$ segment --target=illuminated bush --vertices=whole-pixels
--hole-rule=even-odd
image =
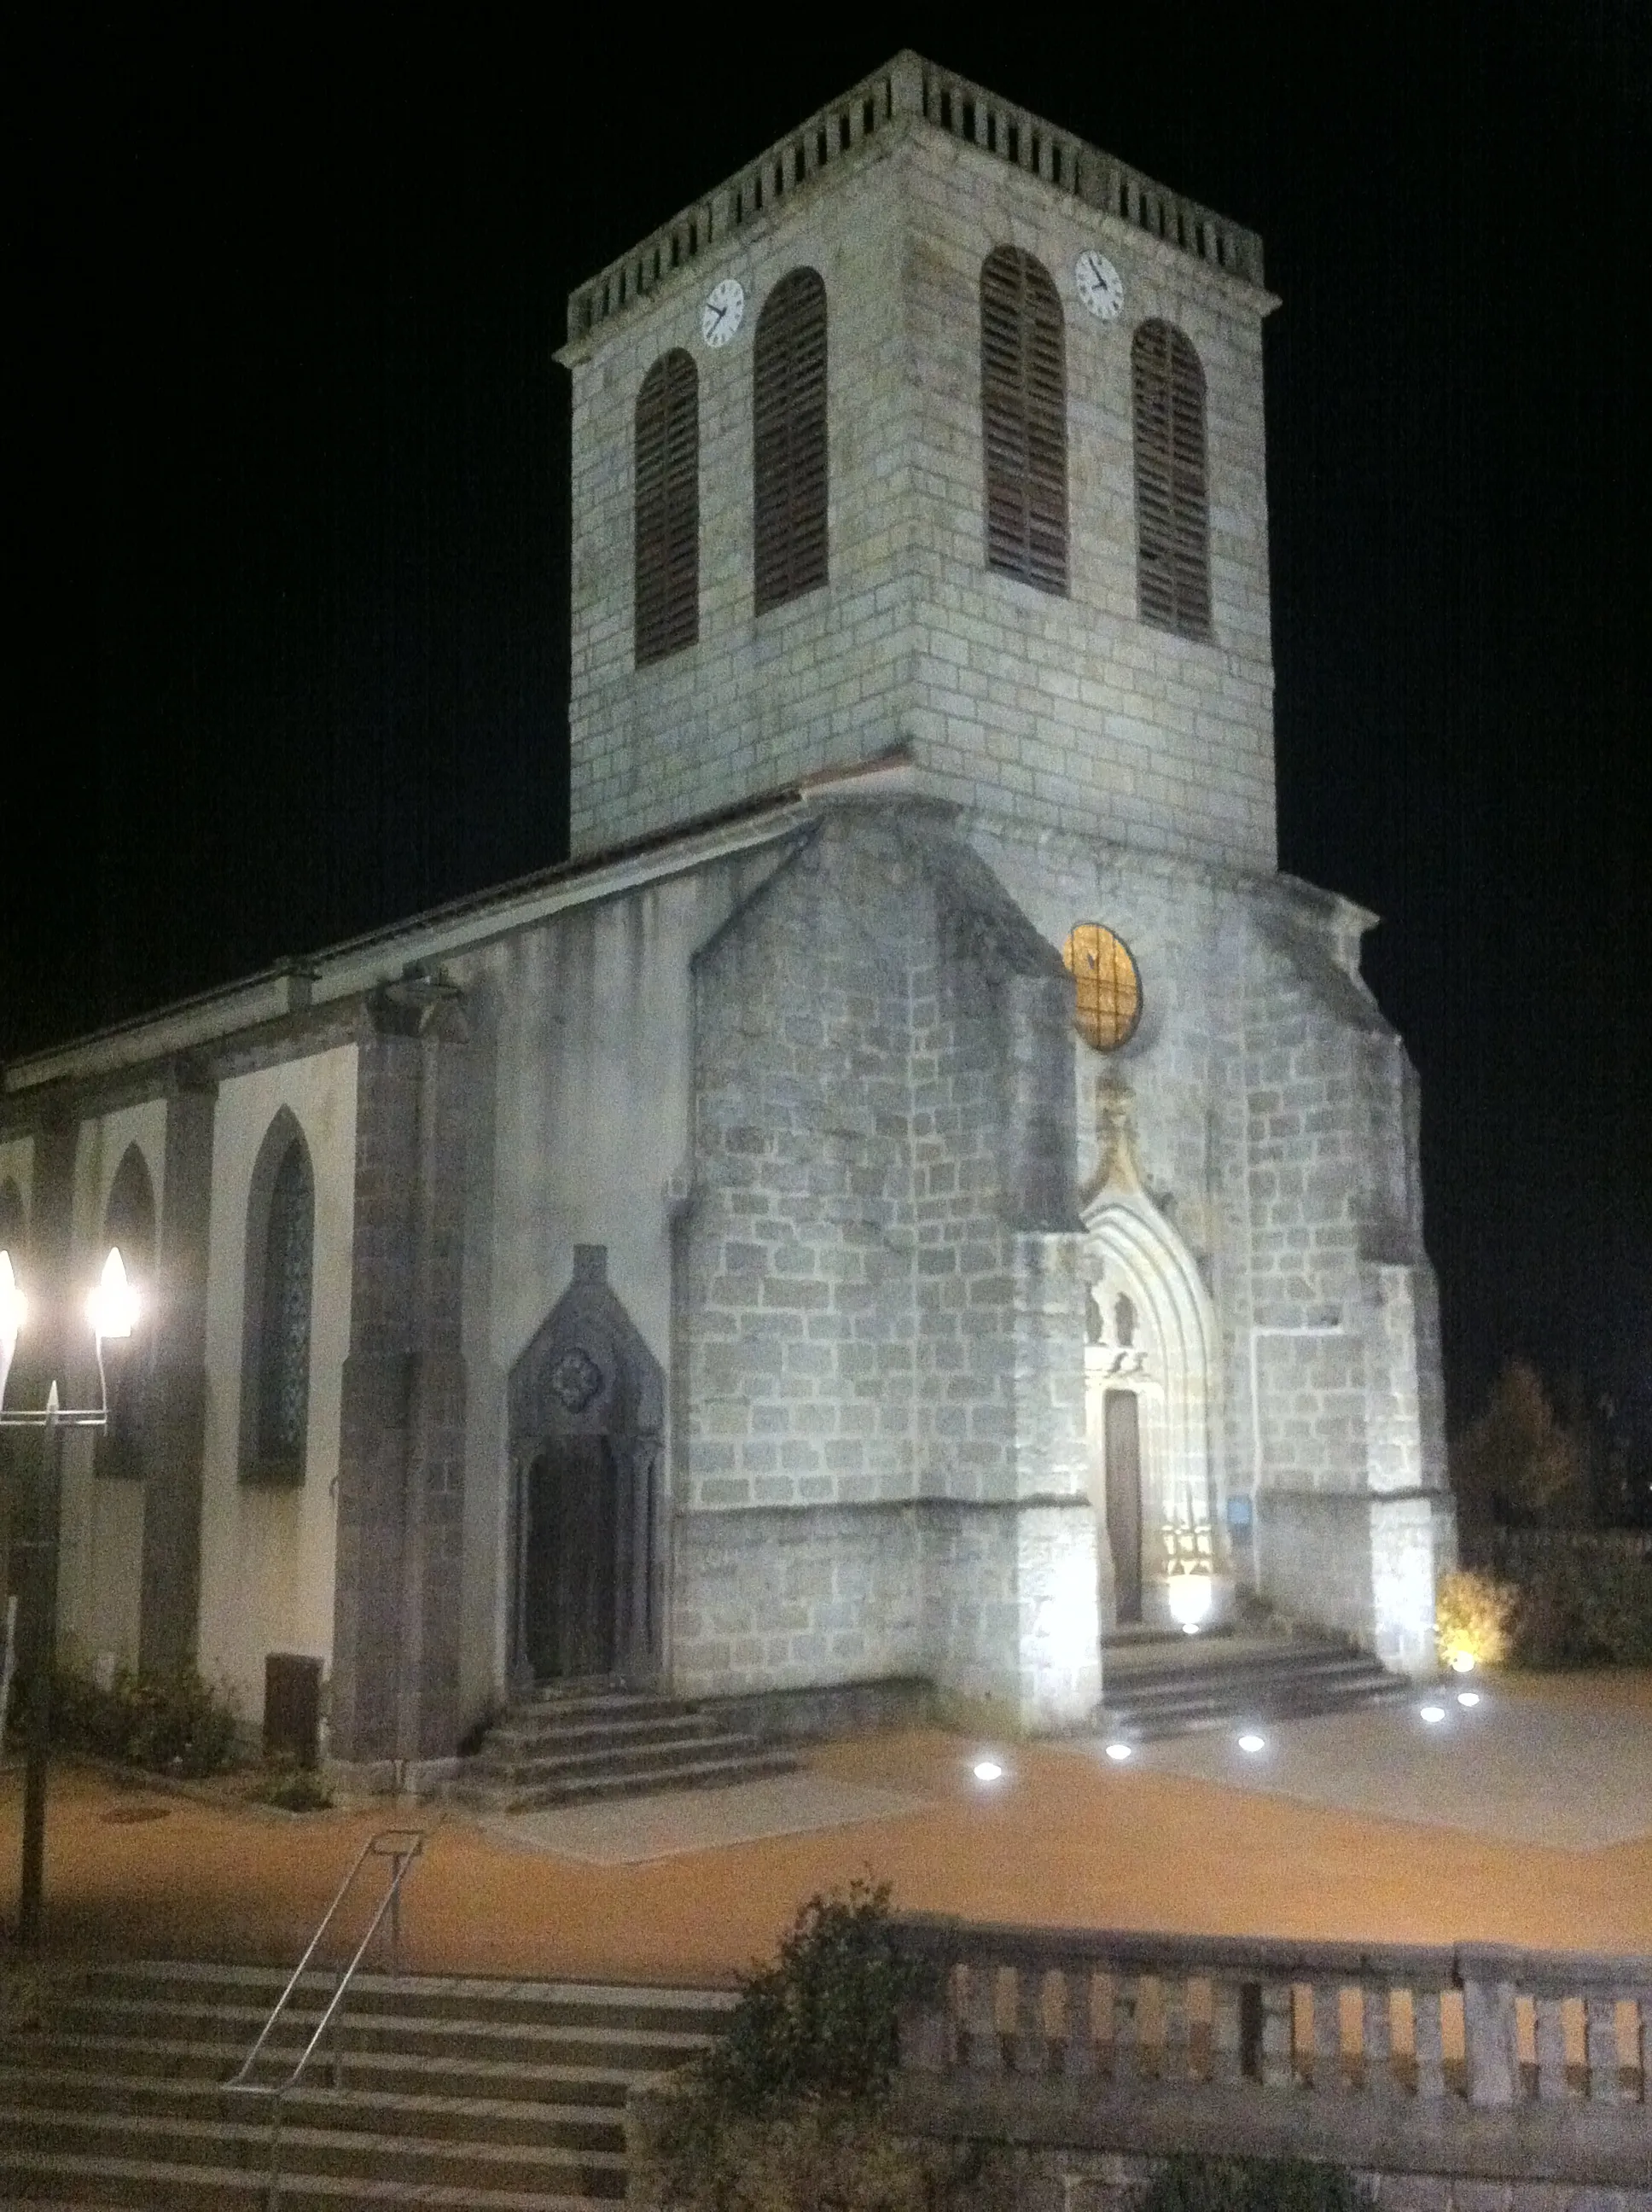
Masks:
[[[1503,1664],[1510,1652],[1512,1627],[1520,1598],[1520,1590],[1480,1571],[1457,1570],[1441,1577],[1436,1595],[1436,1644],[1441,1662],[1449,1667],[1462,1657],[1472,1661],[1478,1668]]]

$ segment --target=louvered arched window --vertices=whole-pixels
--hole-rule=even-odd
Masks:
[[[1011,246],[999,246],[986,258],[981,270],[981,404],[987,565],[1049,592],[1065,594],[1068,588],[1067,448],[1064,319],[1060,297],[1050,275],[1036,258]]]
[[[111,1185],[104,1218],[103,1253],[112,1246],[119,1249],[128,1279],[137,1296],[137,1322],[130,1338],[106,1340],[102,1347],[108,1420],[94,1447],[94,1467],[98,1476],[140,1480],[146,1472],[143,1438],[150,1295],[153,1290],[156,1243],[156,1212],[152,1179],[142,1149],[134,1142],[124,1152]]]
[[[635,662],[641,667],[695,643],[698,635],[698,417],[697,370],[688,352],[676,348],[654,362],[643,379],[635,407]]]
[[[1143,620],[1194,639],[1208,639],[1212,625],[1205,380],[1197,353],[1182,331],[1159,319],[1141,325],[1133,344],[1133,390],[1138,537],[1139,609]]]
[[[242,1474],[248,1481],[301,1483],[307,1421],[314,1224],[313,1181],[307,1148],[294,1116],[283,1109],[267,1133],[255,1168],[249,1201],[242,1390]]]
[[[816,589],[828,580],[827,297],[822,278],[811,268],[790,271],[772,290],[758,319],[754,344],[754,605],[758,614]]]

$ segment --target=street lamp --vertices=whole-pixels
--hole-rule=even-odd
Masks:
[[[55,1642],[55,1565],[62,1468],[63,1432],[66,1428],[107,1429],[107,1391],[103,1354],[104,1341],[130,1337],[137,1317],[137,1301],[118,1249],[110,1249],[98,1284],[86,1301],[86,1316],[93,1334],[99,1377],[99,1402],[94,1407],[63,1407],[55,1377],[49,1386],[46,1405],[39,1411],[7,1411],[3,1397],[19,1336],[27,1320],[27,1304],[17,1284],[9,1253],[0,1249],[0,1428],[42,1431],[44,1451],[33,1536],[21,1547],[31,1553],[29,1649],[31,1652],[22,1843],[17,1939],[20,1949],[33,1949],[39,1941],[42,1905],[46,1803],[51,1713],[51,1676]]]

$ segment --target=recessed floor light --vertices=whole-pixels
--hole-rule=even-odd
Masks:
[[[1430,1704],[1420,1708],[1420,1716],[1426,1723],[1434,1724],[1442,1722],[1446,1716],[1444,1708],[1436,1705]]]
[[[1259,1733],[1252,1731],[1241,1735],[1238,1739],[1239,1747],[1248,1753],[1258,1753],[1266,1747],[1266,1739]]]
[[[1115,1740],[1105,1746],[1106,1756],[1110,1759],[1119,1763],[1127,1760],[1132,1756],[1132,1747],[1127,1743]]]
[[[1467,1674],[1473,1671],[1475,1662],[1473,1656],[1468,1653],[1460,1651],[1454,1656],[1450,1662],[1453,1671],[1461,1674]]]
[[[972,1771],[975,1778],[981,1783],[993,1783],[1002,1778],[1005,1771],[1001,1764],[993,1759],[982,1759],[974,1764]]]
[[[1457,1702],[1461,1707],[1471,1708],[1478,1705],[1480,1701],[1480,1695],[1478,1692],[1467,1691],[1457,1693]]]

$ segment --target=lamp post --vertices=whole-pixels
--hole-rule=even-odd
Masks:
[[[85,1308],[96,1352],[100,1401],[94,1407],[63,1407],[54,1377],[43,1409],[13,1412],[4,1407],[5,1388],[27,1311],[9,1253],[0,1249],[0,1429],[42,1431],[42,1452],[33,1532],[21,1547],[29,1551],[30,1664],[24,1804],[17,1939],[20,1950],[32,1950],[39,1942],[42,1907],[46,1810],[51,1716],[51,1674],[54,1656],[55,1575],[64,1431],[70,1428],[106,1429],[108,1419],[107,1393],[103,1357],[104,1340],[131,1336],[137,1306],[118,1249],[112,1249]]]

